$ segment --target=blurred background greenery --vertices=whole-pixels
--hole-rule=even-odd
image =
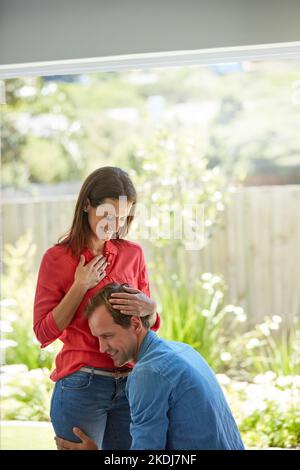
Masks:
[[[295,85],[299,78],[300,63],[296,61],[271,62],[250,62],[207,67],[184,67],[72,76],[26,78],[6,81],[7,106],[2,115],[2,195],[8,200],[36,197],[46,194],[76,195],[83,179],[96,168],[105,165],[117,165],[128,170],[136,184],[141,202],[148,206],[152,202],[160,205],[162,212],[158,230],[164,217],[179,211],[184,204],[200,203],[205,205],[206,234],[210,240],[215,229],[224,223],[223,212],[231,203],[231,188],[244,185],[295,185],[300,183],[300,145],[298,134],[300,119],[300,98]],[[149,258],[150,279],[162,318],[161,337],[190,343],[202,354],[216,373],[233,410],[246,445],[250,447],[296,447],[300,445],[300,334],[298,317],[288,326],[284,320],[284,314],[264,316],[254,325],[249,320],[247,311],[228,296],[227,281],[220,273],[202,272],[200,265],[191,276],[189,263],[179,254],[184,246],[182,240],[167,240],[161,235],[152,243],[154,256]],[[1,333],[2,364],[1,375],[2,421],[49,421],[49,404],[52,387],[49,377],[55,355],[61,346],[59,340],[41,351],[32,331],[32,309],[37,272],[34,257],[38,248],[34,233],[27,232],[13,243],[5,243],[3,255]],[[167,245],[173,255],[167,259],[162,249]],[[66,231],[71,222],[66,220]]]
[[[210,168],[221,165],[223,170],[230,179],[248,184],[300,184],[299,142],[298,135],[300,109],[299,61],[257,61],[206,67],[179,67],[71,76],[25,78],[6,81],[6,109],[3,113],[2,134],[2,186],[27,187],[31,183],[54,183],[70,181],[80,181],[96,167],[113,162],[135,170],[139,174],[147,171],[137,150],[143,147],[158,127],[166,128],[174,134],[191,132],[206,157]]]

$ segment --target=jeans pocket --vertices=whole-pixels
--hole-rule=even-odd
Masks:
[[[79,371],[63,378],[62,381],[62,389],[75,390],[81,390],[89,387],[91,383],[92,379],[92,374],[84,372]]]

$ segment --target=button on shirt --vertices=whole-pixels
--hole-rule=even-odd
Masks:
[[[142,342],[136,364],[127,381],[126,392],[131,411],[131,422],[132,450],[151,449],[191,450],[212,449],[210,450],[244,449],[238,429],[227,402],[215,375],[200,354],[187,344],[160,339],[153,331],[149,331]]]
[[[43,349],[58,338],[63,342],[63,346],[56,358],[56,367],[50,377],[55,381],[78,370],[83,366],[112,369],[115,367],[111,358],[105,353],[100,353],[98,339],[91,334],[84,311],[89,299],[106,285],[113,282],[122,283],[127,283],[143,292],[150,297],[149,282],[142,248],[138,244],[125,240],[108,240],[104,246],[104,254],[110,263],[106,269],[106,277],[93,288],[88,290],[74,315],[73,319],[66,329],[62,331],[56,325],[52,311],[57,306],[73,284],[75,272],[79,262],[79,257],[75,257],[65,245],[56,245],[47,250],[43,257],[39,271],[34,304],[34,331]],[[93,259],[94,255],[89,249],[85,249],[81,252],[85,257],[86,264]],[[159,326],[160,320],[157,314],[157,321],[152,328],[156,330]],[[127,364],[126,367],[133,367],[133,364]]]

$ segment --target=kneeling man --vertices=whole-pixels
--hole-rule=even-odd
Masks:
[[[131,412],[131,422],[132,450],[153,449],[188,450],[211,449],[215,450],[244,449],[242,441],[236,424],[221,388],[213,372],[200,354],[187,344],[162,339],[149,329],[147,317],[132,316],[123,314],[113,308],[109,300],[111,293],[125,292],[121,284],[109,284],[92,298],[86,310],[91,333],[98,338],[100,351],[110,355],[116,367],[120,367],[129,362],[134,361],[135,365],[127,380],[126,390]],[[57,447],[61,449],[80,450],[98,449],[96,444],[77,428],[76,434],[81,437],[83,443],[74,443],[56,437]]]

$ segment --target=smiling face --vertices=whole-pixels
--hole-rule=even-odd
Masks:
[[[120,367],[127,363],[136,359],[139,346],[139,336],[142,327],[140,319],[136,317],[131,317],[131,324],[129,328],[125,328],[115,323],[111,315],[108,311],[105,305],[101,305],[94,310],[94,311],[88,319],[89,325],[92,335],[98,338],[100,352],[108,354],[112,359],[116,367]]]
[[[132,207],[132,202],[127,200],[125,196],[119,199],[120,200],[107,198],[104,202],[96,207],[92,207],[90,203],[88,203],[86,209],[87,209],[89,225],[93,236],[100,240],[106,241],[113,237],[119,230],[122,227],[126,224],[128,216]]]

